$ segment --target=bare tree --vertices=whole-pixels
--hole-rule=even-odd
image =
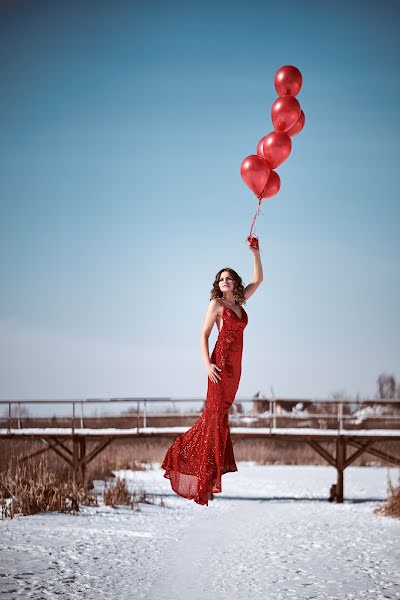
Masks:
[[[378,398],[384,400],[395,399],[397,394],[396,385],[396,380],[394,374],[387,375],[385,372],[379,375],[377,380],[378,394]]]

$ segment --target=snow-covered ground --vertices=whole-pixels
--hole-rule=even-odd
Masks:
[[[205,507],[174,495],[159,463],[145,471],[119,471],[117,475],[126,477],[132,489],[143,487],[155,497],[155,505],[140,504],[141,510],[83,507],[78,515],[51,513],[0,521],[0,594],[2,599],[20,598],[33,599],[58,598],[179,600],[213,598],[220,600],[359,599],[400,599],[400,521],[375,515],[371,510],[387,497],[386,483],[388,472],[394,484],[398,482],[399,470],[373,467],[349,467],[345,473],[345,502],[341,505],[326,502],[330,485],[336,481],[333,467],[313,466],[264,466],[238,461],[238,472],[225,474],[222,479],[223,491]],[[161,494],[166,506],[159,506]]]

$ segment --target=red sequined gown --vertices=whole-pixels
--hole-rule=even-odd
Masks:
[[[218,372],[221,377],[218,383],[214,383],[208,378],[207,396],[203,412],[189,430],[178,436],[169,448],[161,465],[165,470],[164,477],[170,480],[171,487],[180,496],[194,500],[197,504],[208,505],[208,492],[217,493],[222,492],[221,477],[224,473],[237,471],[228,422],[228,411],[235,398],[240,381],[243,344],[243,332],[248,322],[248,315],[241,306],[241,319],[236,313],[221,302],[223,307],[222,318],[222,326],[210,360],[222,370]]]

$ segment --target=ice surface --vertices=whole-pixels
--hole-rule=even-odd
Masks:
[[[399,468],[349,467],[345,472],[345,493],[350,500],[340,505],[326,502],[329,487],[335,480],[335,470],[328,466],[262,466],[254,463],[238,462],[238,472],[225,474],[222,480],[223,492],[205,507],[174,495],[157,462],[147,471],[117,471],[118,476],[125,476],[130,488],[145,487],[159,503],[159,494],[163,495],[166,506],[142,504],[139,512],[126,508],[83,508],[78,515],[49,513],[0,521],[0,594],[2,599],[20,598],[29,599],[57,598],[183,600],[210,597],[226,600],[335,599],[340,600],[400,598],[400,521],[375,515],[372,510],[386,495],[387,474],[397,484]]]

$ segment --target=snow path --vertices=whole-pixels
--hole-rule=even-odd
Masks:
[[[146,597],[150,600],[170,600],[172,590],[176,599],[204,600],[205,594],[220,600],[259,599],[289,600],[333,598],[338,600],[372,598],[376,600],[383,598],[400,598],[400,576],[396,570],[400,562],[400,522],[396,527],[379,517],[370,515],[371,504],[355,508],[350,505],[333,505],[314,503],[310,506],[297,502],[279,502],[245,501],[231,504],[217,503],[208,511],[200,514],[181,542],[171,542],[162,572]]]
[[[165,507],[159,506],[157,496],[154,505],[142,504],[139,512],[128,508],[84,507],[78,515],[49,513],[0,521],[0,595],[3,600],[19,599],[38,600],[49,598],[71,599],[170,600],[204,599],[205,595],[220,600],[312,600],[365,600],[400,599],[400,521],[375,515],[372,510],[386,495],[387,468],[348,468],[345,473],[347,497],[365,500],[358,503],[349,501],[339,505],[317,500],[327,496],[329,484],[334,481],[334,470],[330,467],[262,465],[238,462],[238,472],[223,475],[223,493],[207,506],[199,506],[172,493],[158,463],[150,470],[118,472],[125,475],[130,485],[143,485],[150,492],[164,495]],[[399,469],[389,469],[393,483],[397,482]]]
[[[46,598],[61,598],[67,600],[76,598],[95,599],[103,598],[112,599],[145,598],[161,563],[171,535],[176,540],[195,514],[185,515],[189,508],[177,506],[172,511],[156,505],[141,504],[140,512],[127,508],[83,507],[78,515],[47,513],[0,522],[0,598],[10,600],[16,598],[42,600]]]

